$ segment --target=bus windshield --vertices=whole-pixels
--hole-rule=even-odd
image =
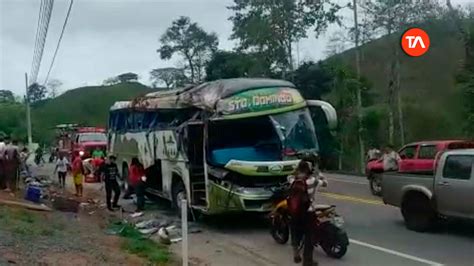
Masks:
[[[269,116],[262,116],[231,120],[227,120],[213,121],[209,126],[209,140],[210,156],[211,162],[220,165],[224,165],[232,159],[247,161],[277,161],[282,160],[282,155],[288,155],[287,151],[294,152],[305,150],[318,151],[318,146],[314,128],[308,109],[307,108],[298,110]]]
[[[294,111],[272,115],[270,117],[282,141],[283,147],[286,151],[291,151],[293,152],[303,150],[318,150],[318,144],[314,126],[309,112],[307,108]]]
[[[78,142],[82,143],[83,142],[106,142],[107,140],[106,135],[103,133],[80,133],[78,137]]]

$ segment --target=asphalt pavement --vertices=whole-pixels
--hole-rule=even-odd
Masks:
[[[385,266],[412,265],[474,265],[474,223],[468,222],[453,222],[444,226],[440,231],[429,233],[419,233],[407,230],[404,225],[402,217],[398,208],[384,205],[380,198],[371,195],[368,186],[368,182],[364,177],[328,174],[329,187],[321,191],[320,203],[337,205],[337,212],[345,219],[345,226],[350,239],[350,244],[347,254],[341,259],[328,258],[320,248],[315,251],[315,255],[321,265],[381,265]],[[266,223],[251,215],[242,215],[235,217],[227,217],[222,220],[211,218],[202,222],[211,233],[235,249],[245,250],[257,259],[255,265],[293,265],[290,245],[278,245],[271,237]],[[235,260],[227,265],[248,265],[248,263],[241,263]]]
[[[371,195],[366,178],[358,176],[327,174],[330,187],[320,190],[320,204],[336,204],[338,213],[345,219],[345,227],[350,239],[350,243],[347,254],[341,259],[328,258],[320,248],[315,250],[315,256],[321,265],[360,265],[368,266],[431,265],[474,265],[474,223],[457,221],[451,222],[436,232],[430,233],[419,233],[407,230],[404,225],[401,214],[398,208],[384,205],[380,198]],[[204,228],[203,233],[190,235],[190,255],[205,258],[212,265],[293,265],[291,248],[289,244],[283,245],[277,244],[272,238],[269,232],[268,220],[261,215],[249,214],[239,214],[220,217],[207,217],[198,222]],[[214,246],[210,246],[209,242],[214,242]]]

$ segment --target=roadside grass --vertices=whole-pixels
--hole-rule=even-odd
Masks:
[[[65,227],[58,221],[49,221],[44,214],[39,213],[32,211],[22,209],[6,207],[2,206],[0,209],[0,219],[1,229],[8,231],[17,236],[30,237],[48,237],[54,235],[62,229],[59,229]]]
[[[136,229],[131,225],[127,223],[123,223],[119,221],[120,222],[112,222],[109,226],[109,230],[112,231],[118,232],[118,235],[124,238],[121,248],[126,251],[130,253],[138,256],[144,258],[154,265],[167,265],[170,261],[170,253],[167,246],[158,243],[144,236]]]

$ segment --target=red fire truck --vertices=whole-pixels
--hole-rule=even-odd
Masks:
[[[95,150],[96,151],[102,151],[102,154],[105,155],[107,143],[106,129],[98,127],[86,127],[75,124],[62,124],[55,127],[57,131],[57,147],[59,152],[64,154],[69,157],[72,162],[77,154],[84,160],[85,164],[92,165],[95,169],[103,162],[103,158],[91,158]],[[88,176],[85,180],[90,182],[97,181],[97,177],[92,174],[95,171],[91,171],[92,176]]]

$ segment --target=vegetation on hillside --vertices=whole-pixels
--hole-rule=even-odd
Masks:
[[[65,123],[77,123],[94,126],[106,126],[107,122],[108,111],[111,105],[116,101],[125,100],[129,100],[135,97],[152,91],[152,89],[140,83],[134,82],[128,82],[107,86],[92,86],[79,88],[70,90],[56,98],[37,103],[32,108],[32,123],[35,135],[35,139],[48,142],[51,138],[53,133],[51,128],[58,124]]]

